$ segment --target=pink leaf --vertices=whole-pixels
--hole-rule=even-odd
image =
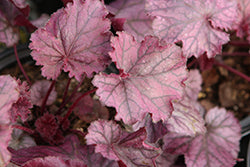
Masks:
[[[46,80],[41,80],[43,81],[38,81],[34,83],[31,87],[31,100],[32,104],[39,106],[41,106],[49,88],[51,84],[51,82]],[[56,100],[57,94],[55,90],[55,88],[53,88],[51,93],[47,100],[46,105],[50,105]]]
[[[84,161],[76,160],[64,160],[60,157],[50,156],[49,157],[41,158],[36,158],[29,161],[22,166],[25,167],[35,167],[33,166],[42,167],[88,167],[82,162]]]
[[[237,36],[241,37],[242,39],[245,36],[247,36],[247,38],[250,44],[250,0],[237,0],[240,12],[239,17],[238,17],[234,26],[234,27],[237,32]]]
[[[28,118],[30,113],[31,113],[29,109],[33,107],[32,102],[31,104],[31,99],[30,94],[29,87],[27,83],[27,82],[20,83],[22,82],[18,79],[17,81],[18,85],[18,90],[20,94],[18,101],[12,105],[12,108],[8,111],[10,112],[11,120],[12,122],[16,122],[18,117],[20,117],[22,121],[26,121]]]
[[[114,151],[110,146],[114,143],[118,143],[120,139],[122,131],[118,124],[116,124],[113,122],[112,121],[108,122],[105,120],[99,120],[91,123],[91,125],[88,129],[88,133],[89,132],[86,137],[87,143],[88,145],[92,144],[96,144],[95,152],[99,152],[100,153],[105,157],[112,160],[119,160],[119,158]]]
[[[0,118],[0,125],[4,125],[9,124],[10,120],[9,116],[9,112],[8,112],[12,105],[14,103],[18,100],[19,96],[18,88],[18,84],[15,79],[8,75],[3,75],[1,76],[0,77],[0,97],[1,101],[0,106],[0,113],[1,111]]]
[[[108,119],[109,117],[109,112],[107,108],[103,106],[102,105],[99,100],[95,100],[89,95],[84,97],[80,100],[80,101],[76,106],[74,110],[74,114],[76,115],[82,120],[88,123],[92,122],[93,121],[98,119],[99,118],[104,119]]]
[[[173,102],[173,106],[174,110],[171,117],[167,122],[166,120],[166,126],[169,131],[178,133],[180,135],[187,135],[194,136],[198,133],[205,133],[206,130],[204,125],[204,121],[198,110],[195,107],[192,102],[192,101],[187,98],[185,98],[182,100],[177,102]]]
[[[205,119],[207,130],[206,134],[202,135],[202,134],[198,135],[194,138],[180,135],[176,133],[174,134],[168,134],[164,136],[164,147],[167,152],[176,153],[184,153],[187,166],[197,167],[204,166],[212,167],[217,166],[225,166],[229,167],[234,165],[236,160],[239,149],[239,141],[241,137],[240,132],[240,126],[237,120],[234,118],[232,113],[228,112],[224,109],[220,109],[216,107],[207,112]]]
[[[8,20],[2,12],[0,9],[0,42],[5,43],[7,47],[10,47],[17,43],[19,39],[19,35],[18,31],[11,26],[8,22]]]
[[[136,42],[133,37],[123,32],[118,33],[119,37],[115,37],[111,39],[112,45],[115,50],[109,54],[114,62],[115,61],[119,69],[124,70],[120,75],[112,74],[108,75],[104,74],[96,75],[93,81],[93,84],[98,87],[97,94],[102,102],[108,106],[116,107],[117,112],[116,119],[118,120],[122,119],[127,124],[132,124],[143,119],[148,112],[153,113],[152,117],[154,122],[161,120],[167,120],[171,114],[172,110],[171,101],[175,99],[179,99],[182,95],[183,89],[182,83],[186,76],[185,65],[186,60],[182,55],[180,48],[174,45],[161,45],[156,37],[148,36],[140,43]]]
[[[19,18],[22,20],[26,18],[25,17],[21,11],[25,4],[23,1],[17,0],[12,1],[8,0],[1,0],[0,3],[0,42],[1,42],[5,43],[7,47],[13,46],[13,45],[17,43],[19,39],[19,31],[17,27],[15,27],[15,20],[17,16],[24,16]]]
[[[216,1],[207,0],[203,1],[199,0],[194,1],[190,0],[175,0],[171,1],[159,0],[147,0],[146,7],[148,13],[154,16],[157,16],[153,23],[153,28],[156,35],[160,37],[164,40],[168,42],[176,42],[180,40],[183,42],[183,50],[184,54],[188,57],[194,56],[198,57],[205,52],[206,52],[209,58],[213,57],[217,54],[221,52],[221,46],[229,41],[229,35],[223,32],[223,29],[227,30],[231,28],[233,23],[237,16],[237,5],[235,1],[230,1],[226,0]]]
[[[198,133],[205,133],[206,130],[204,126],[204,121],[200,112],[200,108],[196,106],[198,102],[197,103],[198,94],[201,89],[202,78],[198,70],[190,70],[188,74],[188,78],[185,82],[186,86],[184,90],[185,94],[182,100],[173,102],[173,106],[174,110],[171,117],[168,121],[165,121],[165,124],[169,131],[177,133],[180,135],[186,135],[195,136],[197,132]]]
[[[125,31],[132,34],[138,41],[142,41],[146,35],[153,35],[152,24],[153,19],[147,15],[146,14],[144,8],[145,4],[145,0],[121,0],[113,2],[106,6],[110,12],[115,15],[115,19],[125,19],[125,23],[123,25]]]
[[[152,166],[154,163],[154,159],[159,155],[160,151],[158,148],[145,144],[144,142],[146,138],[146,133],[145,129],[141,128],[141,129],[135,132],[131,133],[122,132],[122,130],[118,125],[111,121],[101,120],[97,120],[99,121],[92,122],[88,129],[89,133],[86,136],[87,144],[95,144],[95,151],[101,153],[105,157],[112,160],[120,160],[128,166],[134,167],[142,165],[148,166]]]
[[[18,84],[15,79],[8,75],[4,75],[0,76],[0,97],[1,101],[0,106],[0,166],[4,166],[9,163],[11,156],[8,150],[7,151],[8,143],[11,138],[12,128],[11,130],[10,122],[9,111],[13,103],[15,103],[19,97],[19,92],[17,91],[18,85]]]
[[[190,144],[194,138],[194,137],[183,135],[178,134],[178,133],[171,132],[167,134],[163,137],[164,146],[163,144],[163,150],[166,152],[173,154],[183,154],[187,152]]]
[[[1,42],[5,43],[7,47],[8,47],[12,46],[18,42],[19,38],[19,30],[18,26],[24,26],[30,31],[34,31],[35,27],[30,23],[28,19],[29,11],[29,6],[22,0],[1,0],[0,3],[0,42]]]
[[[152,120],[151,116],[149,114],[142,120],[144,121],[139,121],[135,124],[133,126],[133,130],[136,131],[140,129],[141,127],[145,127],[147,134],[147,139],[146,141],[150,143],[155,143],[167,133],[167,129],[165,125],[160,121],[156,123],[153,123]]]
[[[48,79],[52,78],[54,80],[58,77],[62,69],[66,72],[69,72],[69,77],[75,77],[79,82],[81,79],[83,74],[86,73],[88,77],[91,77],[93,72],[103,71],[109,60],[107,53],[110,49],[109,42],[110,34],[109,32],[110,24],[109,20],[105,18],[108,12],[105,9],[103,4],[98,0],[76,0],[72,3],[68,3],[66,8],[59,10],[51,16],[45,27],[39,28],[36,32],[32,34],[30,48],[33,50],[31,54],[33,58],[37,61],[37,65],[42,65],[42,75],[47,77]]]
[[[79,141],[77,137],[72,135],[70,136],[65,137],[65,141],[64,144],[57,146],[37,146],[26,148],[20,149],[18,150],[10,149],[11,154],[12,152],[12,157],[11,162],[21,166],[22,165],[31,160],[35,158],[41,158],[49,156],[57,156],[63,158],[64,160],[73,159],[78,159],[82,160],[86,163],[86,151],[85,147],[81,146]]]
[[[11,127],[6,125],[6,126],[0,124],[0,166],[4,166],[8,164],[11,158],[11,155],[9,151],[7,150],[8,144],[11,139],[11,135],[12,131]]]

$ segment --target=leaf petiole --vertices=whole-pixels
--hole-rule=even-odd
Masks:
[[[96,91],[98,88],[95,88],[91,90],[87,92],[86,92],[76,99],[74,103],[73,103],[64,117],[61,123],[61,126],[64,122],[70,115],[73,111],[73,110],[81,99],[86,96]]]
[[[18,125],[12,125],[12,128],[14,128],[22,130],[30,134],[34,134],[35,132],[35,131],[26,127]]]
[[[13,46],[16,59],[19,67],[27,81],[30,86],[31,84],[31,82],[27,74],[24,69],[18,56],[16,44],[13,45],[15,46]]]

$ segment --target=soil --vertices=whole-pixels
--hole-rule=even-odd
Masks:
[[[213,68],[202,72],[203,83],[202,86],[202,90],[199,95],[199,101],[207,110],[215,106],[225,107],[227,110],[231,110],[238,119],[241,120],[246,117],[250,114],[250,87],[249,82],[233,73],[230,72],[222,67],[214,66]],[[247,75],[249,75],[250,60],[250,56],[228,56],[223,58],[223,63]]]

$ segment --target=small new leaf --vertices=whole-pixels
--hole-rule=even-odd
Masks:
[[[13,104],[12,107],[9,112],[10,112],[11,120],[13,123],[17,121],[17,117],[18,119],[20,117],[23,122],[27,120],[30,114],[31,113],[29,109],[33,107],[32,103],[31,102],[29,87],[27,83],[27,82],[24,81],[23,84],[19,79],[17,80],[18,86],[18,90],[20,95],[19,98],[16,103]]]

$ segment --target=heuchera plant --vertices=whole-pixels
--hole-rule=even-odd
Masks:
[[[222,64],[215,59],[222,51],[222,46],[230,41],[229,31],[236,31],[238,37],[246,37],[250,44],[250,0],[117,0],[107,4],[100,0],[63,0],[65,7],[52,14],[49,19],[44,15],[38,20],[29,21],[29,6],[25,0],[0,0],[0,42],[5,43],[7,47],[13,46],[18,63],[27,81],[22,81],[9,75],[0,75],[0,166],[17,166],[30,167],[37,166],[52,167],[56,166],[65,167],[135,167],[139,166],[158,167],[169,167],[175,164],[179,155],[184,155],[186,166],[199,167],[203,166],[214,167],[232,167],[236,162],[239,149],[240,131],[240,126],[234,115],[224,108],[216,107],[206,111],[197,99],[201,89],[202,79],[198,69],[188,70],[187,60],[194,55],[193,60],[200,64],[202,70],[208,68],[213,64],[222,66],[249,81],[249,77]],[[31,82],[28,77],[19,60],[16,45],[19,39],[19,26],[25,27],[31,34],[29,47],[36,64],[42,66],[41,73],[47,80]],[[52,111],[50,106],[55,103],[57,96],[55,85],[61,73],[67,73],[69,78],[61,104],[59,104],[57,112]],[[92,89],[85,92],[76,92],[86,77],[92,79]],[[73,123],[74,119],[68,119],[73,115],[87,125],[85,132],[82,127],[74,128]],[[68,91],[71,78],[75,78],[80,83],[69,97]],[[106,68],[111,68],[115,69],[108,74]],[[115,116],[109,116],[115,110]]]

